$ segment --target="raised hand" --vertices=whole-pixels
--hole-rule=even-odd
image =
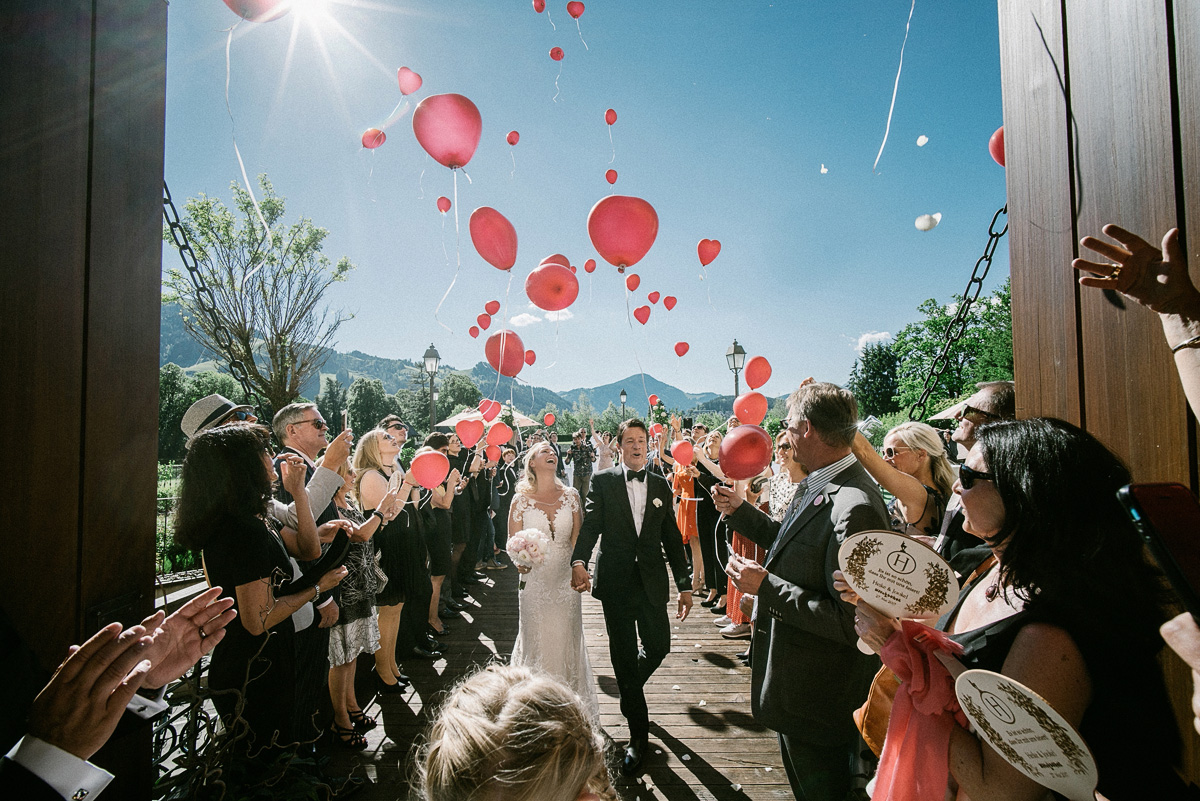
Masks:
[[[332,468],[344,463],[349,457],[353,440],[353,432],[348,428],[337,435],[327,446],[324,457],[324,463]]]
[[[306,466],[302,458],[294,454],[284,454],[279,463],[280,480],[283,487],[293,498],[305,493]]]
[[[350,520],[340,519],[335,519],[322,524],[317,530],[318,538],[321,543],[331,543],[339,530],[345,530],[349,533],[353,533],[354,527]]]
[[[152,662],[145,679],[145,686],[152,688],[161,687],[181,676],[221,641],[225,634],[225,628],[236,616],[233,597],[220,598],[222,590],[218,585],[198,595],[165,619],[161,610],[145,619],[142,623],[149,635],[150,642],[142,657]]]
[[[1200,293],[1192,283],[1187,271],[1186,259],[1180,247],[1178,228],[1170,229],[1163,238],[1160,250],[1137,235],[1111,223],[1103,227],[1104,234],[1120,242],[1122,247],[1087,235],[1081,241],[1082,246],[1110,260],[1107,264],[1075,258],[1071,266],[1085,274],[1078,279],[1081,285],[1119,291],[1160,314],[1180,314],[1195,310],[1200,301]]]

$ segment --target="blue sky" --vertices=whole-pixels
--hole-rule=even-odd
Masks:
[[[483,359],[484,336],[473,340],[466,332],[489,299],[505,302],[509,276],[483,261],[471,245],[467,224],[472,209],[487,205],[502,211],[518,231],[519,249],[504,313],[542,318],[514,329],[539,357],[519,378],[557,390],[604,384],[642,369],[687,391],[732,391],[724,354],[735,336],[751,355],[767,356],[775,372],[763,391],[784,395],[807,375],[844,382],[863,336],[903,328],[923,299],[960,293],[983,246],[992,214],[1004,201],[1004,172],[987,154],[987,139],[1002,122],[995,4],[917,0],[887,146],[875,174],[871,167],[882,140],[910,4],[901,0],[654,3],[592,0],[580,20],[586,50],[562,0],[547,0],[547,13],[536,14],[528,0],[375,0],[327,5],[265,24],[241,23],[233,32],[229,99],[236,130],[224,106],[226,29],[239,20],[220,0],[175,0],[168,16],[166,180],[177,200],[204,192],[230,202],[229,182],[240,179],[233,132],[251,176],[265,172],[288,202],[289,220],[302,213],[330,231],[325,251],[333,260],[347,255],[358,268],[327,297],[356,315],[339,330],[337,349],[415,360],[432,340],[448,364],[465,369]],[[401,99],[395,76],[406,65],[425,79],[414,100],[450,91],[470,97],[483,115],[483,139],[457,183],[460,275],[437,319],[433,312],[456,272],[455,209],[442,218],[436,198],[453,195],[453,174],[426,154],[412,135],[411,110],[387,130],[388,142],[372,152],[360,147],[361,132],[382,123]],[[650,290],[679,297],[673,312],[655,304],[645,327],[627,317],[624,277],[595,254],[586,230],[587,213],[599,199],[613,192],[643,197],[655,207],[661,224],[655,246],[632,270],[642,277],[629,308],[644,304]],[[558,251],[579,267],[580,293],[568,319],[549,321],[524,298],[524,277],[546,256]],[[722,250],[703,278],[695,247],[702,238],[721,240]],[[984,292],[993,290],[1008,272],[1003,243]],[[915,217],[939,212],[944,216],[932,232],[917,231]],[[618,111],[610,145],[604,111]],[[677,340],[691,344],[685,358],[674,355]],[[589,257],[601,264],[591,276],[581,269]],[[567,54],[558,64],[547,53],[556,45]],[[522,137],[514,148],[504,138],[514,128]],[[610,167],[620,174],[614,187],[603,176]]]

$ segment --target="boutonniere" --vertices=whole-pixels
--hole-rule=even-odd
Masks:
[[[660,508],[662,505],[662,500],[659,498],[654,498],[653,500],[653,504],[656,508]]]
[[[818,506],[822,504],[825,499],[823,495],[818,495],[813,502],[813,506]]]

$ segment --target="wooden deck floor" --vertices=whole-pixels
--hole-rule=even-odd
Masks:
[[[755,723],[749,711],[750,671],[735,658],[748,641],[722,639],[708,610],[696,605],[688,621],[673,621],[672,651],[646,687],[652,723],[650,746],[642,777],[633,781],[618,776],[617,791],[628,801],[717,799],[723,801],[791,798],[774,733]],[[374,696],[369,681],[360,681],[360,700],[383,724],[369,735],[369,750],[351,755],[338,750],[330,767],[333,772],[363,771],[375,784],[355,797],[367,801],[392,801],[406,797],[413,744],[427,724],[426,712],[463,673],[511,652],[517,629],[517,573],[513,568],[489,572],[490,581],[477,587],[477,600],[462,620],[451,622],[451,633],[442,639],[451,646],[444,659],[434,662],[405,660],[402,668],[413,680],[413,687],[404,695]],[[584,626],[601,704],[602,726],[621,748],[629,735],[620,713],[600,604],[587,593],[584,597]],[[360,679],[371,679],[366,670],[359,669]]]

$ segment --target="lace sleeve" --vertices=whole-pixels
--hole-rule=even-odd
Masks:
[[[510,509],[510,519],[516,521],[518,530],[524,529],[523,516],[525,512],[530,506],[530,499],[525,495],[521,493],[516,493],[513,497]],[[507,519],[504,526],[508,525]]]
[[[578,512],[582,517],[583,511],[582,501],[578,490],[573,487],[565,489],[568,500],[569,506],[573,513]]]

